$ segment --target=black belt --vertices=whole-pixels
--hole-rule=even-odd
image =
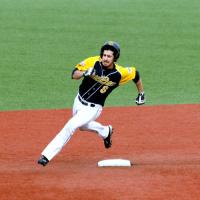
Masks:
[[[92,107],[95,107],[95,104],[87,102],[83,100],[82,100],[80,96],[78,96],[80,102],[84,105]]]

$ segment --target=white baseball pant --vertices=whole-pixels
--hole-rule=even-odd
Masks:
[[[95,121],[100,115],[102,111],[102,106],[96,103],[94,107],[89,106],[91,105],[90,103],[85,101],[85,103],[88,103],[88,105],[85,105],[80,102],[79,97],[79,93],[74,100],[73,109],[73,117],[67,122],[63,128],[47,146],[43,151],[42,153],[49,161],[60,152],[63,147],[70,139],[78,127],[79,129],[83,131],[91,131],[95,132],[104,139],[108,136],[109,131],[109,127],[108,126],[104,126],[101,124]]]

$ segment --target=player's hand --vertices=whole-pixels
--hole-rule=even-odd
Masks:
[[[145,102],[145,96],[144,92],[140,92],[142,93],[139,93],[135,101],[137,105],[143,105]]]
[[[95,69],[91,67],[92,68],[90,68],[83,73],[84,78],[85,77],[88,76],[95,75]]]

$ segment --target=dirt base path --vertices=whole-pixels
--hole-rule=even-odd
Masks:
[[[155,106],[128,107],[118,108],[106,108],[99,119],[99,121],[105,124],[111,123],[114,128],[113,141],[113,145],[111,149],[104,149],[103,140],[93,133],[77,131],[69,142],[57,157],[56,157],[45,167],[39,166],[36,162],[42,150],[47,144],[63,126],[69,118],[71,114],[71,110],[51,110],[4,112],[0,112],[0,132],[1,136],[0,143],[0,200],[7,200],[86,200],[102,200],[106,199],[113,200],[200,200],[200,104],[195,105],[177,105]],[[97,161],[110,158],[119,158],[130,159],[135,164],[130,168],[97,168]]]

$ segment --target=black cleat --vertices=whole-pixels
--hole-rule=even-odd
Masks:
[[[109,127],[109,133],[107,137],[107,138],[104,139],[104,142],[105,148],[110,148],[112,144],[111,135],[112,137],[113,129],[111,125],[107,126]]]
[[[45,166],[47,165],[49,161],[46,157],[42,155],[38,161],[38,164]]]

